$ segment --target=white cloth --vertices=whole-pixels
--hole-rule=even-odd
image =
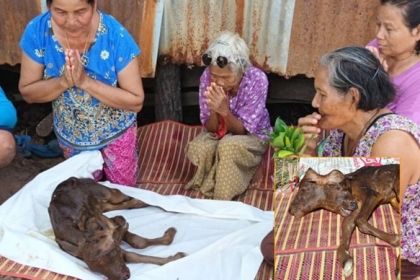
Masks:
[[[139,251],[122,243],[122,247],[142,254],[162,257],[166,257],[179,252],[185,252],[187,256],[179,260],[160,266],[149,264],[127,264],[131,272],[131,279],[162,280],[160,279],[187,280],[205,279],[210,280],[243,280],[255,278],[263,258],[259,247],[263,238],[273,227],[274,217],[272,211],[264,211],[241,202],[194,199],[179,195],[163,196],[153,192],[109,183],[105,181],[104,185],[116,188],[149,204],[161,207],[168,212],[155,207],[108,212],[107,216],[123,215],[129,223],[130,231],[148,238],[160,237],[168,227],[174,227],[178,230],[173,243],[168,246],[154,246]],[[0,206],[0,254],[16,262],[83,279],[103,279],[102,275],[92,273],[82,261],[66,253],[59,248],[55,241],[47,209],[54,189],[62,181],[72,176],[80,178],[92,178],[91,173],[102,166],[103,160],[99,152],[84,152],[40,174],[26,185],[21,190]]]

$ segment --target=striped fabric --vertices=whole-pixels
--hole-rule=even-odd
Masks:
[[[287,210],[296,193],[284,194],[275,192],[275,199],[275,279],[346,279],[342,274],[342,270],[336,255],[336,250],[340,243],[342,217],[326,210],[321,210],[310,213],[298,220],[289,214]],[[395,279],[394,273],[396,265],[396,257],[399,253],[399,249],[393,247],[379,239],[362,233],[357,228],[353,233],[350,245],[350,252],[355,262],[353,274],[350,279],[366,280],[371,279]],[[379,206],[373,214],[369,222],[377,228],[390,233],[398,233],[398,214],[392,209],[391,204]]]
[[[164,121],[140,127],[138,128],[139,153],[140,157],[139,162],[139,174],[137,182],[137,187],[142,189],[154,191],[162,195],[184,195],[193,198],[205,198],[200,192],[193,190],[186,190],[182,187],[193,177],[196,168],[186,159],[185,150],[186,144],[190,141],[203,130],[203,126],[190,126],[171,121]],[[259,208],[266,211],[273,210],[273,184],[271,178],[274,168],[271,156],[273,153],[271,147],[263,157],[263,181],[259,186],[253,187],[248,190],[234,199]],[[72,280],[77,278],[62,275],[49,271],[19,264],[0,256],[0,274],[28,279],[49,279]],[[255,280],[268,280],[273,278],[273,268],[263,263],[260,267]]]
[[[291,279],[310,280],[333,279],[331,280],[341,279],[386,280],[391,280],[396,279],[394,273],[396,256],[393,248],[389,247],[375,246],[371,247],[366,247],[350,249],[350,253],[355,261],[355,270],[351,276],[346,279],[342,274],[342,270],[337,260],[336,250],[328,251],[310,251],[297,254],[281,255],[276,255],[276,280]]]
[[[32,279],[36,280],[41,279],[56,280],[60,279],[61,280],[76,280],[77,278],[72,277],[59,274],[46,270],[32,267],[19,264],[10,260],[0,256],[0,275],[3,275],[28,279]]]

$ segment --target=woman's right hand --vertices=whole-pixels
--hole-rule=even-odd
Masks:
[[[70,88],[74,86],[74,83],[72,75],[72,67],[69,55],[69,50],[66,49],[65,52],[65,58],[64,73],[61,77],[61,79],[60,83],[63,87],[68,88]]]
[[[222,87],[217,85],[216,83],[212,82],[209,87],[206,88],[205,97],[206,95],[206,100],[207,104],[211,110],[222,116],[226,116],[229,112],[230,111],[229,104],[229,100],[226,93],[224,91]]]
[[[306,149],[304,153],[304,156],[316,156],[316,151],[317,145],[320,139],[319,138],[321,131],[322,130],[318,127],[318,123],[321,118],[321,115],[315,112],[311,114],[301,118],[299,118],[298,123],[298,127],[300,127],[303,131],[305,135],[306,141],[312,140],[307,144],[307,145]],[[315,135],[315,137],[312,136]]]

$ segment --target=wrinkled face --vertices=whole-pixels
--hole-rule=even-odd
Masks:
[[[387,56],[396,57],[413,53],[415,47],[420,39],[420,31],[416,28],[412,30],[406,26],[403,14],[403,10],[388,3],[379,7],[376,20],[376,37],[378,41],[380,52]]]
[[[299,185],[299,190],[289,208],[289,213],[297,218],[301,218],[308,213],[322,208],[346,217],[350,212],[357,209],[357,202],[352,198],[351,188],[349,183],[341,172],[337,170],[335,170],[326,175],[320,175],[311,169],[308,170]]]
[[[75,36],[86,33],[90,26],[94,11],[96,8],[96,3],[94,8],[85,0],[54,0],[49,8],[50,8],[52,18],[55,23],[62,29],[67,33]]]
[[[329,84],[328,78],[329,78],[327,66],[320,66],[317,71],[315,79],[315,85],[316,93],[312,101],[312,106],[317,109],[321,117],[318,123],[319,128],[324,129],[336,129],[344,127],[352,120],[356,111],[356,107],[355,102],[352,101],[352,95],[348,93],[344,96]]]
[[[229,91],[237,91],[238,88],[242,78],[235,73],[230,70],[229,66],[225,67],[226,68],[221,68],[216,65],[211,65],[210,68],[211,81],[215,82],[218,85],[222,87],[224,91],[228,92]]]

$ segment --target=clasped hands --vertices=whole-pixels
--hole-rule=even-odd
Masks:
[[[227,115],[230,111],[229,105],[229,101],[227,93],[224,91],[222,87],[217,85],[216,83],[212,82],[209,87],[206,88],[205,95],[206,99],[206,103],[210,109],[211,110],[223,117],[227,116]]]
[[[88,82],[88,77],[85,71],[84,66],[82,62],[81,56],[78,50],[66,49],[65,52],[65,64],[64,75],[68,88],[75,86],[82,89],[84,83]]]

